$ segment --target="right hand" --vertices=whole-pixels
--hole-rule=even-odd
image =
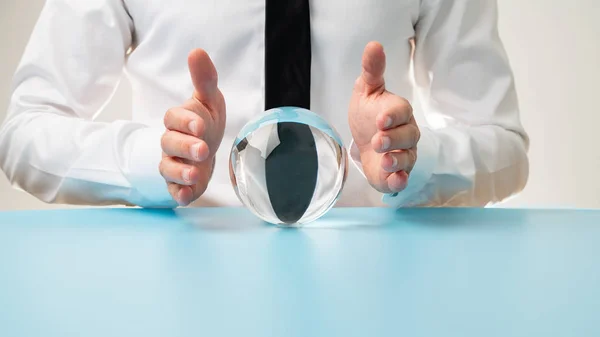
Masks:
[[[182,105],[168,110],[164,118],[164,123],[167,130],[164,134],[161,141],[163,156],[159,168],[161,174],[166,180],[170,194],[179,205],[184,206],[188,205],[202,195],[208,186],[214,168],[215,156],[223,137],[226,121],[226,108],[224,98],[218,87],[218,76],[215,67],[207,53],[200,49],[195,49],[189,54],[188,65],[194,87],[194,92],[191,98]]]

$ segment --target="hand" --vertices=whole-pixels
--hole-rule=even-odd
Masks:
[[[167,111],[164,118],[164,124],[167,129],[162,138],[161,143],[163,154],[159,169],[168,184],[169,194],[182,206],[188,205],[204,193],[211,177],[215,161],[215,155],[223,138],[226,119],[226,110],[224,98],[218,87],[218,77],[217,72],[209,56],[204,50],[196,49],[189,54],[188,65],[194,87],[193,96],[181,106],[172,108]]]
[[[366,46],[362,59],[362,72],[355,83],[349,109],[349,124],[354,141],[360,152],[360,157],[364,172],[370,184],[377,190],[383,193],[393,193],[402,191],[406,188],[409,174],[415,164],[417,155],[416,147],[420,137],[420,131],[414,118],[411,105],[407,100],[391,93],[385,89],[384,74],[386,62],[383,48],[379,43],[371,42]]]

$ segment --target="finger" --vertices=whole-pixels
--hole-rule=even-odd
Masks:
[[[176,202],[181,206],[186,206],[190,204],[193,200],[193,192],[191,186],[185,186],[174,183],[168,183],[168,190],[171,195]]]
[[[380,169],[379,174],[378,184],[377,190],[383,193],[394,193],[399,192],[405,189],[407,185],[408,179],[408,174],[405,170],[401,170],[394,172],[387,172],[386,170]],[[382,156],[381,160],[381,164],[383,167],[384,156]]]
[[[408,175],[409,174],[404,171],[400,171],[392,174],[386,180],[388,185],[389,193],[395,193],[403,191],[407,186],[408,182]]]
[[[168,182],[173,182],[182,185],[191,185],[195,184],[198,180],[200,176],[199,169],[195,166],[182,162],[173,157],[166,157],[161,160],[159,167],[159,171],[164,178]]]
[[[191,198],[189,202],[191,202],[199,198],[205,191],[211,178],[212,174],[214,170],[215,161],[214,156],[211,161],[205,161],[201,163],[197,166],[199,171],[199,177],[196,184],[188,186],[191,188]]]
[[[197,162],[203,161],[209,157],[210,152],[208,146],[204,141],[192,136],[175,131],[168,131],[162,136],[161,143],[162,148],[166,155],[187,159]]]
[[[180,107],[186,110],[188,110],[196,114],[202,118],[206,118],[208,116],[212,116],[211,112],[206,105],[200,102],[195,98],[192,97],[184,102]]]
[[[384,74],[386,66],[386,59],[383,47],[379,42],[369,42],[364,50],[362,58],[362,69],[361,78],[364,83],[364,92],[369,95],[375,93],[382,93],[385,89]]]
[[[416,161],[416,151],[412,149],[408,150],[389,152],[384,154],[381,160],[381,168],[387,172],[392,173],[402,171],[410,172]]]
[[[164,118],[164,124],[166,128],[172,131],[176,131],[197,137],[202,137],[205,129],[205,124],[203,119],[199,115],[192,111],[182,108],[172,108],[167,111]]]
[[[179,195],[179,191],[181,187],[181,186],[175,183],[168,183],[168,186],[167,184],[169,194],[172,196],[175,201],[179,204],[179,200],[178,199]]]
[[[413,109],[411,104],[404,98],[394,95],[390,95],[384,99],[382,111],[376,116],[376,125],[379,130],[386,130],[409,123],[413,117]]]
[[[188,55],[188,65],[191,77],[194,87],[194,98],[208,106],[214,106],[218,93],[218,75],[215,67],[207,52],[201,49],[195,49]]]
[[[379,153],[382,153],[395,150],[401,150],[410,149],[416,146],[420,138],[420,132],[417,126],[413,124],[406,124],[395,128],[384,131],[377,132],[373,137],[371,141],[371,145],[374,150]]]

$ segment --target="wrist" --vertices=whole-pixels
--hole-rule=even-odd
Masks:
[[[432,196],[429,195],[427,186],[434,182],[434,178],[435,169],[438,164],[441,144],[435,132],[427,128],[420,128],[421,133],[421,137],[417,147],[417,157],[415,165],[409,175],[407,185],[405,189],[398,193],[388,194],[384,194],[382,201],[386,204],[393,207],[408,207],[424,205],[431,202]]]
[[[164,132],[163,128],[147,127],[136,130],[128,137],[126,147],[130,152],[126,175],[133,188],[143,197],[136,205],[146,207],[175,208],[177,204],[169,193],[166,182],[159,171],[159,165],[162,158],[161,138]]]

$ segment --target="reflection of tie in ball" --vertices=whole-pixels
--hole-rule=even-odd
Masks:
[[[306,109],[291,107],[284,107],[269,110],[247,123],[238,135],[231,150],[230,171],[231,180],[237,195],[241,202],[258,217],[268,222],[283,225],[303,224],[317,219],[326,213],[335,203],[339,197],[346,179],[348,162],[346,150],[340,137],[334,129],[318,115]]]

